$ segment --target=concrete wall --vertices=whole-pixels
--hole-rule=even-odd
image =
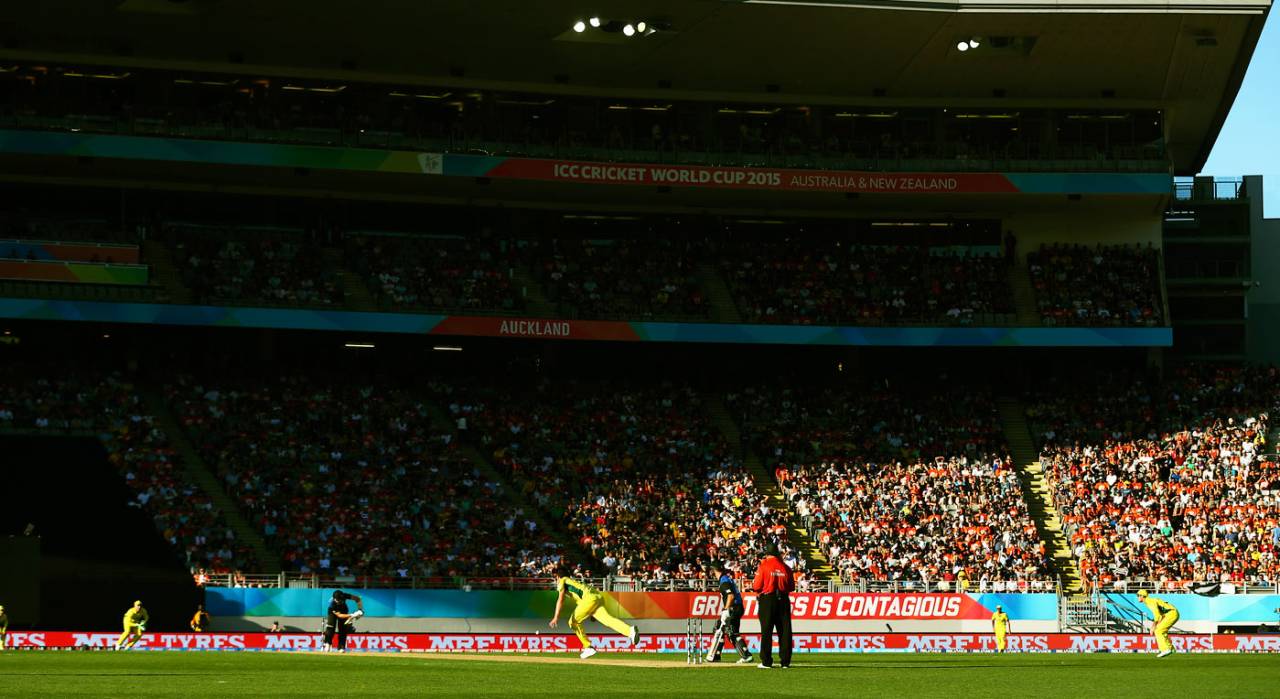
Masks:
[[[1017,255],[1024,259],[1027,252],[1038,250],[1043,243],[1115,244],[1149,243],[1158,249],[1162,244],[1163,212],[1153,207],[1149,201],[1091,202],[1087,200],[1040,211],[1023,211],[1011,212],[1003,216],[1005,230],[1013,232],[1018,240]]]
[[[1280,363],[1280,219],[1265,219],[1264,214],[1263,181],[1261,176],[1247,176],[1244,184],[1250,197],[1251,257],[1253,287],[1247,293],[1247,323],[1246,350],[1250,361]]]

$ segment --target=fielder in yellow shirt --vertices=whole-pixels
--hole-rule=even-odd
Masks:
[[[189,624],[191,629],[196,632],[203,632],[204,628],[209,625],[210,615],[204,609],[203,605],[199,605]]]
[[[1008,614],[1004,613],[1001,605],[997,605],[996,610],[991,619],[996,640],[997,652],[1005,652],[1007,648],[1006,635],[1009,630],[1009,619]]]
[[[115,647],[116,650],[131,649],[140,640],[145,629],[145,625],[149,619],[148,613],[143,607],[141,601],[135,601],[134,605],[126,612],[123,618],[123,625],[124,629]]]
[[[1169,629],[1179,620],[1179,612],[1174,606],[1159,598],[1149,595],[1146,590],[1140,590],[1137,594],[1138,600],[1148,607],[1153,617],[1153,633],[1156,638],[1159,651],[1157,658],[1163,658],[1175,652],[1169,637]]]
[[[581,642],[583,647],[579,657],[586,660],[597,653],[585,632],[583,625],[586,619],[593,618],[613,630],[629,638],[634,646],[638,642],[640,633],[637,627],[631,626],[615,617],[604,608],[604,597],[590,585],[582,581],[575,580],[565,575],[560,575],[556,580],[556,588],[558,595],[554,614],[549,623],[550,628],[556,628],[567,592],[577,603],[570,617],[569,625]]]

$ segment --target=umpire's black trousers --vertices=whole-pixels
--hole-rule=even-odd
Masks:
[[[792,630],[789,597],[786,593],[767,593],[758,596],[761,636],[760,661],[762,665],[772,666],[772,645],[773,635],[776,631],[778,637],[780,666],[788,667],[791,661],[792,645]]]

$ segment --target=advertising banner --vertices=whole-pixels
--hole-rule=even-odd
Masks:
[[[368,634],[354,633],[347,638],[347,649],[356,652],[479,652],[532,653],[577,652],[582,647],[574,635],[561,633],[550,634]],[[992,634],[920,634],[898,633],[868,634],[824,634],[802,633],[794,635],[794,650],[799,653],[928,652],[994,652],[996,642]],[[146,650],[319,651],[322,643],[320,634],[281,633],[254,633],[145,633],[136,648]],[[1011,652],[1101,652],[1154,653],[1157,649],[1154,636],[1130,634],[1009,634],[1007,638]],[[1280,652],[1280,635],[1248,635],[1173,634],[1170,639],[1179,652]],[[120,634],[111,632],[69,631],[10,632],[9,643],[13,649],[90,647],[104,649],[113,647]],[[619,635],[610,634],[593,638],[593,647],[606,652],[683,653],[687,648],[684,634],[643,635],[637,647]],[[759,634],[743,635],[753,653],[760,649]],[[710,634],[704,637],[704,650]]]
[[[1213,597],[1182,593],[1160,593],[1159,597],[1168,601],[1179,610],[1180,618],[1186,620],[1210,620],[1221,623],[1255,624],[1264,623],[1280,627],[1280,595],[1270,594],[1226,594]],[[1135,593],[1107,593],[1103,595],[1108,605],[1109,615],[1113,618],[1134,620],[1143,618],[1150,619],[1150,614],[1145,606],[1138,602]]]
[[[913,347],[953,346],[976,347],[1013,346],[1060,347],[1164,347],[1172,345],[1172,328],[1152,327],[873,327],[602,321],[435,315],[427,314],[104,302],[17,298],[0,298],[0,318],[155,324],[161,325],[266,328],[373,333],[420,334],[447,337],[499,337],[503,338],[645,342]]]
[[[1067,194],[1168,195],[1172,189],[1172,177],[1166,173],[1050,173],[882,172],[597,162],[341,147],[335,147],[100,134],[0,129],[0,152],[290,168],[302,168],[596,184],[841,193],[958,195],[963,194]]]
[[[1057,619],[1057,597],[1050,593],[953,594],[867,593],[798,593],[791,596],[793,618],[800,620],[989,620],[996,605],[1003,605],[1011,620],[1050,621]],[[542,619],[551,617],[557,594],[550,590],[482,591],[369,589],[359,591],[369,617]],[[322,589],[239,588],[206,587],[206,607],[213,616],[322,616],[333,591]],[[719,614],[719,596],[712,592],[606,592],[606,606],[613,613],[623,619],[678,619],[692,617],[714,618]],[[745,619],[757,619],[758,607],[755,595],[745,594]]]
[[[849,192],[874,194],[893,193],[919,193],[942,194],[967,193],[1016,193],[1020,190],[1004,175],[997,173],[902,173],[794,170],[790,169],[651,164],[626,164],[515,158],[505,158],[485,173],[487,177],[580,183],[691,187],[713,189],[758,189],[788,191]],[[445,158],[445,173],[449,174],[450,161],[455,155]]]
[[[1054,593],[797,593],[792,596],[792,615],[797,620],[865,620],[888,621],[921,620],[988,620],[999,604],[1013,621],[1056,621],[1059,601]],[[464,590],[361,589],[360,593],[370,617],[431,618],[549,619],[557,594],[552,590]],[[322,616],[333,590],[317,589],[209,587],[205,589],[206,606],[214,616]],[[679,619],[693,617],[714,618],[720,612],[718,594],[711,592],[605,592],[607,608],[623,619]],[[1227,623],[1275,623],[1280,602],[1280,595],[1223,595],[1211,598],[1181,592],[1161,595],[1180,610],[1181,620]],[[1138,606],[1133,595],[1111,595],[1112,616],[1142,618],[1145,607]],[[758,611],[754,594],[744,594],[745,618],[755,619]]]
[[[123,245],[99,243],[74,243],[9,239],[0,240],[0,257],[15,260],[53,260],[94,262],[116,264],[139,264],[139,247],[135,245]]]
[[[127,264],[107,264],[82,262],[25,260],[14,260],[0,259],[0,279],[5,279],[78,283],[133,285],[144,285],[148,284],[149,270],[147,266]]]
[[[614,341],[641,341],[632,323],[616,321],[560,320],[548,319],[522,319],[518,318],[447,316],[429,332],[429,335],[443,335],[547,339],[599,340]]]
[[[442,174],[503,179],[537,180],[572,183],[699,188],[874,194],[919,194],[942,195],[977,194],[1104,194],[1165,195],[1171,191],[1172,177],[1158,173],[1051,173],[881,172],[629,163],[611,163],[485,156],[442,154]]]

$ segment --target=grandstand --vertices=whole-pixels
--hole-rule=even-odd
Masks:
[[[855,606],[952,599],[957,615],[797,612],[797,625],[816,634],[986,633],[991,606],[1003,599],[1027,634],[1142,632],[1131,591],[1280,600],[1280,483],[1273,416],[1280,406],[1274,223],[1262,220],[1261,181],[1196,178],[1228,113],[1271,5],[1269,0],[1114,5],[1025,2],[647,2],[594,25],[573,2],[502,3],[505,15],[455,0],[418,4],[411,23],[363,12],[280,43],[266,28],[309,12],[302,2],[128,0],[70,13],[56,30],[31,7],[0,9],[0,453],[12,446],[44,486],[91,471],[102,488],[100,518],[124,522],[119,543],[57,525],[56,495],[37,494],[4,512],[10,535],[33,523],[50,561],[42,601],[13,615],[22,628],[115,624],[117,601],[65,594],[87,580],[117,590],[144,583],[165,609],[158,630],[186,630],[170,611],[198,598],[213,605],[217,633],[259,633],[274,619],[311,634],[314,610],[287,602],[334,588],[364,588],[379,606],[361,629],[388,634],[526,634],[541,629],[550,582],[563,563],[607,592],[620,612],[669,637],[714,588],[712,561],[748,581],[770,543],[779,543],[805,600],[842,599]],[[1181,632],[1250,632],[1271,619],[1188,605]],[[146,541],[146,564],[127,560],[132,538]]]

